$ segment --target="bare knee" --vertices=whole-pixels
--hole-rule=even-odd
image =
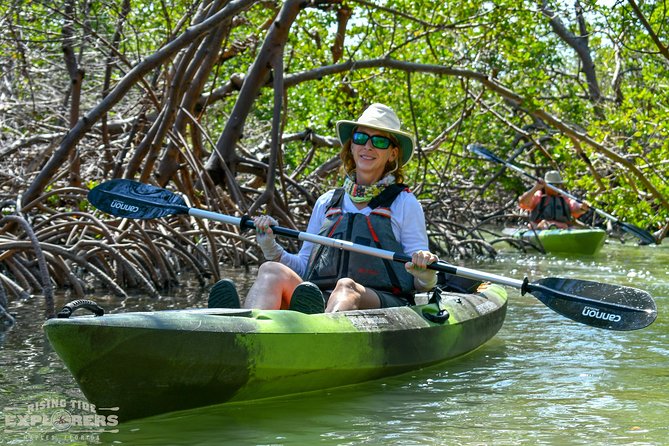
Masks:
[[[280,263],[270,261],[260,265],[256,279],[248,293],[244,304],[246,308],[271,309],[277,309],[286,307],[294,288],[301,282],[301,278],[290,268]]]
[[[360,309],[361,307],[362,296],[365,291],[364,287],[353,280],[349,278],[340,278],[337,282],[333,291],[330,296],[326,310],[326,312],[351,310]]]
[[[291,269],[280,263],[272,261],[264,263],[260,265],[257,276],[257,280],[266,280],[275,281],[289,276]]]
[[[364,287],[363,287],[352,279],[350,278],[340,278],[337,282],[334,291],[337,292],[337,291],[355,294],[359,295],[364,291]]]

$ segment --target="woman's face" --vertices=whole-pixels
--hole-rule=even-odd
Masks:
[[[370,136],[364,144],[358,144],[355,142],[356,138],[352,138],[351,149],[356,167],[356,181],[360,184],[373,184],[381,179],[386,165],[389,162],[394,163],[398,156],[400,150],[392,143],[387,149],[381,149],[374,146],[371,136],[379,136],[388,137],[389,133],[361,126],[356,129],[355,133],[363,133]]]

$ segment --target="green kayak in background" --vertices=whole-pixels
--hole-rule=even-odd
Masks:
[[[604,244],[607,234],[603,229],[577,228],[570,228],[568,229],[548,229],[544,230],[518,229],[506,229],[504,232],[516,238],[520,238],[538,245],[543,248],[545,252],[590,255],[595,255],[600,251]]]
[[[259,399],[348,385],[407,372],[461,356],[479,347],[494,336],[502,326],[506,315],[507,297],[505,290],[497,285],[488,285],[474,294],[442,293],[437,303],[416,306],[310,315],[287,310],[193,309],[109,314],[98,316],[61,317],[48,320],[43,326],[49,342],[70,371],[88,400],[102,415],[115,414],[122,421],[173,411],[221,403]]]

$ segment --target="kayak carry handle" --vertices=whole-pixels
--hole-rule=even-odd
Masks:
[[[71,302],[65,305],[57,314],[57,318],[69,318],[73,312],[80,308],[86,309],[92,312],[96,317],[104,315],[104,309],[95,302],[91,300],[87,299],[80,299]]]

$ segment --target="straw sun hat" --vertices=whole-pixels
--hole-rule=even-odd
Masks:
[[[413,150],[415,145],[414,136],[410,133],[401,130],[400,120],[394,111],[389,107],[382,104],[376,103],[369,106],[363,113],[357,121],[340,120],[336,124],[336,128],[338,137],[342,145],[346,143],[352,136],[354,129],[361,126],[387,132],[392,135],[397,139],[401,153],[401,165],[405,164],[409,161],[413,154]]]

